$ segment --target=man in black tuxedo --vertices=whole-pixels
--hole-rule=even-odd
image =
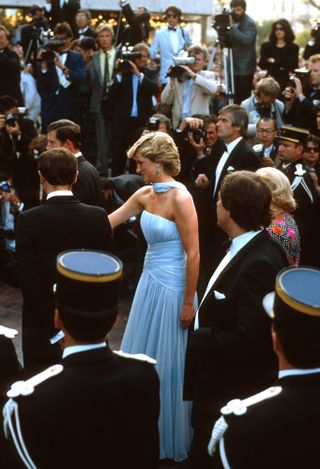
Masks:
[[[239,170],[247,170],[254,171],[260,167],[260,163],[258,158],[250,146],[245,142],[244,138],[246,135],[248,124],[248,117],[246,111],[238,105],[227,105],[220,110],[216,126],[217,132],[217,136],[225,142],[225,150],[218,158],[213,158],[211,166],[195,181],[198,188],[209,191],[211,195],[211,210],[208,214],[207,231],[207,239],[210,241],[206,243],[205,251],[200,254],[206,261],[206,276],[208,281],[212,272],[223,256],[224,252],[223,244],[227,238],[226,234],[217,224],[216,204],[222,181],[226,174]]]
[[[138,43],[143,42],[148,43],[149,33],[151,29],[149,22],[150,20],[150,14],[146,7],[141,6],[134,10],[132,8],[128,0],[120,0],[120,6],[128,24],[125,27],[121,35],[121,44],[128,44],[132,46]]]
[[[37,54],[38,49],[42,45],[42,41],[41,34],[49,29],[49,22],[47,18],[45,18],[45,9],[40,5],[31,5],[29,13],[32,19],[31,22],[21,27],[21,44],[23,48],[24,58],[24,64],[32,63],[34,65],[36,64]]]
[[[106,253],[85,250],[63,252],[57,259],[57,271],[55,324],[64,334],[63,344],[64,348],[62,361],[46,370],[27,397],[23,389],[30,387],[28,381],[14,384],[8,394],[9,400],[4,411],[7,436],[13,442],[12,450],[21,463],[22,455],[34,462],[27,467],[40,467],[65,469],[75,467],[80,469],[97,468],[124,469],[128,468],[153,469],[158,468],[159,442],[157,423],[159,412],[159,380],[154,365],[155,361],[146,356],[137,357],[133,355],[114,352],[106,345],[106,337],[117,317],[117,302],[122,266],[118,259]],[[17,421],[10,412],[15,407],[20,415]],[[23,451],[17,451],[21,444]]]
[[[79,9],[81,10],[78,10],[75,18],[76,26],[77,27],[74,36],[75,39],[82,39],[85,37],[89,37],[96,38],[97,35],[93,28],[90,26],[91,20],[91,13],[89,10],[83,9]]]
[[[320,280],[320,270],[303,267],[291,267],[281,271],[277,277],[275,293],[270,293],[264,300],[265,309],[272,318],[272,333],[273,347],[278,359],[279,369],[278,378],[271,388],[242,401],[230,402],[221,409],[222,416],[217,423],[209,446],[211,455],[214,451],[212,467],[234,467],[238,469],[273,469],[313,467],[318,458],[318,435],[320,412],[318,403],[320,388],[320,296],[319,288]],[[224,461],[224,466],[219,465],[219,450],[217,446],[220,440],[220,455]],[[219,437],[216,432],[219,423],[220,430]]]
[[[314,187],[313,181],[303,161],[303,153],[309,134],[308,130],[289,126],[284,126],[280,129],[278,154],[280,161],[279,168],[289,179],[294,196],[298,206],[294,214],[297,225],[299,230],[301,242],[301,254],[302,264],[320,266],[320,255],[317,246],[320,233],[320,227],[319,214],[320,210],[319,199]]]
[[[77,161],[70,151],[61,148],[44,152],[40,157],[38,166],[41,184],[47,196],[46,202],[39,206],[21,213],[18,219],[16,234],[16,251],[20,274],[21,287],[23,295],[22,328],[22,334],[24,365],[27,371],[32,370],[38,370],[55,362],[60,356],[60,350],[50,345],[49,340],[54,333],[53,321],[54,301],[52,288],[56,278],[56,256],[61,252],[67,249],[95,249],[109,252],[113,248],[111,228],[103,208],[90,206],[79,202],[70,190],[77,177]]]
[[[54,40],[61,40],[63,44],[52,51],[41,51],[39,54],[39,66],[37,78],[38,89],[41,99],[42,133],[45,133],[49,124],[54,121],[62,118],[71,119],[79,123],[81,118],[80,111],[79,86],[85,81],[86,75],[86,66],[83,56],[79,52],[75,52],[70,49],[73,36],[72,31],[68,23],[64,22],[56,25],[54,32]]]
[[[51,9],[50,4],[46,6],[49,11],[50,22],[51,28],[55,27],[57,23],[63,22],[67,22],[71,27],[74,33],[75,31],[75,17],[77,12],[81,7],[79,0],[51,0]]]
[[[232,240],[229,250],[211,277],[195,319],[195,330],[190,333],[187,349],[185,380],[185,398],[193,401],[193,420],[194,434],[190,454],[190,468],[211,468],[211,462],[206,449],[210,434],[212,421],[219,415],[220,406],[229,397],[236,395],[240,397],[260,389],[272,382],[276,368],[276,363],[272,348],[270,333],[270,319],[263,313],[262,299],[273,287],[276,275],[281,268],[288,264],[279,244],[273,240],[265,230],[271,219],[270,211],[271,193],[257,174],[247,171],[238,171],[226,176],[223,181],[217,206],[217,222]]]
[[[104,203],[101,184],[97,171],[93,165],[85,159],[80,150],[81,144],[81,131],[79,126],[73,122],[66,119],[62,119],[52,123],[48,126],[47,143],[47,149],[61,148],[62,147],[68,149],[77,158],[78,168],[78,177],[72,189],[73,193],[78,200],[84,203],[101,207],[103,207]]]
[[[140,57],[122,61],[119,58],[116,62],[116,76],[109,90],[108,99],[112,108],[111,132],[112,138],[111,144],[112,172],[112,176],[116,176],[124,174],[127,160],[126,151],[130,145],[134,143],[135,139],[135,132],[140,128],[145,126],[153,105],[153,97],[157,94],[159,89],[157,77],[157,71],[147,67],[149,56],[149,49],[146,44],[141,43],[134,46],[133,52],[140,53]]]

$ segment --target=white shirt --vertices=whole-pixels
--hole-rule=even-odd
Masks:
[[[311,374],[320,373],[320,368],[315,368],[313,369],[293,369],[279,370],[278,374],[278,378],[280,379],[289,376],[307,375]]]
[[[63,352],[62,358],[65,358],[70,355],[81,352],[85,352],[85,351],[97,349],[106,347],[106,343],[102,341],[102,343],[95,344],[81,345],[77,345],[66,347]]]
[[[229,250],[216,269],[209,281],[205,292],[198,309],[196,314],[194,326],[194,330],[199,329],[199,320],[198,316],[199,310],[201,306],[207,295],[218,278],[222,272],[229,263],[243,247],[244,247],[258,234],[263,230],[259,230],[257,231],[250,231],[236,237],[232,241]],[[214,292],[216,296],[216,292]]]
[[[67,190],[55,190],[57,191],[53,191],[48,194],[46,200],[47,200],[55,196],[73,196],[73,193],[71,191]]]
[[[173,50],[175,55],[179,52],[179,38],[178,27],[174,29],[176,30],[168,30],[169,35],[169,39]]]
[[[221,175],[223,169],[229,156],[238,143],[242,140],[243,137],[240,137],[225,145],[227,148],[221,157],[217,166],[215,174],[215,183],[214,190],[212,195],[214,198],[216,191]]]

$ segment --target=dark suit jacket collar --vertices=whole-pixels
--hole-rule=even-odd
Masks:
[[[116,357],[108,346],[106,347],[100,348],[76,353],[72,354],[61,360],[61,364],[65,367],[82,364],[88,364],[99,361],[111,360]]]
[[[73,195],[58,195],[50,198],[45,201],[45,204],[51,204],[70,203],[79,203],[78,199]]]
[[[255,236],[242,248],[238,252],[225,267],[217,279],[213,286],[225,275],[234,267],[237,262],[243,258],[243,257],[249,250],[254,249],[254,246],[258,243],[264,238],[268,239],[271,237],[267,234],[266,230],[263,230],[263,231]]]

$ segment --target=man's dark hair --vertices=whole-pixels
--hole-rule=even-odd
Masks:
[[[230,8],[234,8],[239,6],[243,8],[245,11],[247,6],[247,5],[245,0],[231,0],[230,4]]]
[[[88,21],[90,21],[92,17],[91,12],[89,10],[85,9],[79,9],[78,11],[77,9],[76,15],[80,13],[86,14],[85,15]]]
[[[277,335],[282,345],[284,355],[288,362],[296,368],[308,369],[309,368],[315,368],[320,366],[320,318],[315,316],[304,314],[293,311],[290,311],[290,317],[287,313],[286,316],[276,315],[273,321],[273,328]]]
[[[38,169],[49,184],[53,186],[64,185],[72,185],[74,181],[77,171],[77,159],[70,151],[64,148],[58,148],[49,150],[42,153],[38,161]]]
[[[223,113],[227,113],[231,115],[232,126],[236,127],[240,127],[240,135],[244,137],[246,137],[247,133],[248,123],[248,114],[246,110],[239,105],[235,104],[231,104],[224,107],[220,110],[219,115]]]
[[[14,107],[18,107],[18,102],[15,98],[8,95],[4,95],[0,97],[0,112],[2,113]]]
[[[275,119],[271,117],[261,117],[257,122],[256,126],[258,129],[259,124],[262,122],[271,122],[269,121],[273,122],[275,132],[276,131],[278,130],[277,125],[277,123]]]
[[[272,198],[270,191],[259,175],[249,171],[237,171],[226,176],[223,181],[220,192],[220,196],[223,207],[230,212],[230,215],[234,222],[246,231],[257,230],[263,227],[267,227],[271,221],[271,215],[270,206]]]
[[[103,341],[108,332],[110,331],[116,319],[118,310],[118,307],[111,308],[101,312],[85,312],[77,310],[73,310],[68,307],[64,307],[62,304],[57,306],[62,321],[67,331],[75,340],[93,343],[99,341]]]
[[[216,124],[218,119],[216,115],[211,114],[209,115],[205,115],[203,118],[205,129],[208,125],[212,124]]]
[[[43,11],[42,12],[44,11],[44,7],[38,4],[36,4],[31,6],[29,11],[31,16],[37,15],[35,14],[39,11]]]
[[[84,50],[91,50],[89,49],[97,50],[98,48],[98,46],[95,38],[89,36],[87,37],[83,37],[80,41],[80,48]]]
[[[181,9],[173,5],[169,5],[165,10],[164,13],[165,17],[167,16],[169,12],[171,12],[177,16],[180,20],[182,16],[182,12]]]
[[[79,125],[67,119],[62,119],[51,123],[47,128],[47,132],[56,131],[56,138],[64,144],[68,139],[72,142],[75,149],[79,149],[81,146],[81,130]]]
[[[54,28],[54,35],[55,35],[59,34],[60,35],[64,34],[67,38],[73,38],[73,34],[71,26],[66,22],[62,22],[57,24],[56,25]]]

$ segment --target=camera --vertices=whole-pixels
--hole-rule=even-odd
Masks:
[[[178,79],[179,81],[183,82],[186,78],[186,71],[180,66],[183,65],[187,65],[187,66],[192,64],[195,63],[196,59],[194,56],[175,56],[177,57],[173,57],[173,60],[174,66],[169,69],[166,75],[168,77],[174,77]]]
[[[7,181],[5,180],[0,182],[0,191],[7,192],[8,194],[11,190],[12,188],[12,185]]]
[[[188,134],[191,133],[194,141],[197,144],[199,144],[201,140],[205,138],[205,130],[203,127],[197,128],[190,128],[188,125],[182,132],[184,139],[185,140],[189,142],[189,138]]]
[[[149,118],[148,125],[148,130],[153,131],[157,131],[159,128],[160,123],[160,119],[157,117],[152,116],[152,117]]]
[[[26,114],[26,108],[24,107],[19,107],[18,110],[18,114],[9,114],[5,115],[5,124],[11,127],[15,127],[16,124],[19,120],[19,116],[22,116]]]
[[[117,69],[123,73],[130,73],[131,71],[131,65],[129,61],[131,61],[138,58],[141,58],[141,52],[129,50],[130,49],[126,48],[120,52],[120,57],[119,55],[120,61]]]
[[[56,57],[54,53],[58,51],[60,47],[65,45],[65,40],[61,39],[53,39],[49,41],[43,47],[44,51],[41,55],[40,60],[44,60],[44,61],[53,63]]]
[[[218,39],[221,44],[221,46],[226,47],[231,47],[230,27],[232,14],[232,11],[223,8],[222,12],[214,17],[214,22],[212,23],[212,27],[217,31],[218,35]]]

